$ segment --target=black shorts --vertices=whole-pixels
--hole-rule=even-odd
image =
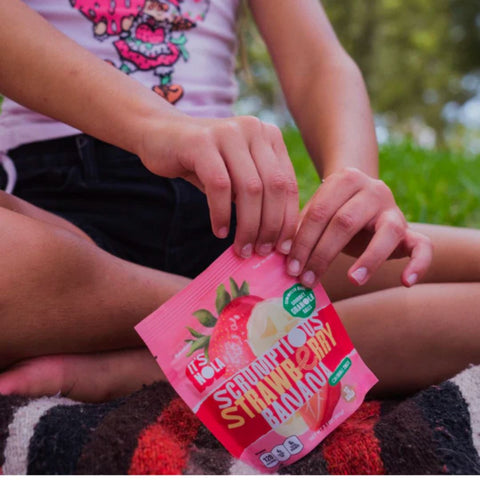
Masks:
[[[183,179],[166,179],[150,173],[143,165],[138,157],[123,150],[83,134],[24,145],[7,152],[15,163],[19,177],[13,194],[39,207],[65,218],[83,230],[102,248],[116,256],[149,267],[191,277],[195,276],[203,270],[233,242],[235,219],[234,213],[229,237],[224,240],[216,239],[211,230],[208,208],[205,195]]]

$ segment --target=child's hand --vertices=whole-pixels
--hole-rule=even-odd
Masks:
[[[219,238],[226,237],[230,227],[231,201],[235,201],[237,214],[237,228],[234,246],[236,253],[244,257],[250,256],[253,251],[265,256],[275,248],[288,254],[295,232],[298,219],[298,191],[295,175],[281,133],[277,127],[266,124],[253,117],[237,117],[225,119],[199,119],[182,115],[169,118],[167,125],[157,126],[155,133],[145,133],[140,156],[146,167],[155,174],[171,178],[181,177],[200,188],[207,196],[213,232]]]
[[[292,275],[301,277],[302,282],[307,286],[312,286],[318,282],[336,256],[342,251],[350,255],[359,257],[349,270],[348,275],[351,281],[359,285],[366,283],[372,275],[388,258],[412,257],[402,273],[402,283],[406,286],[412,286],[426,271],[432,259],[432,248],[430,240],[425,236],[410,229],[391,192],[384,182],[370,177],[355,168],[346,168],[327,177],[323,183],[302,211],[302,217],[287,263],[288,272]]]

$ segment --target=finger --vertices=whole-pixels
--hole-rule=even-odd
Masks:
[[[402,273],[402,282],[405,286],[410,287],[419,281],[426,273],[431,263],[433,256],[432,241],[426,236],[408,229],[405,241],[406,247],[411,257],[410,261],[406,266]]]
[[[192,184],[196,187],[202,192],[205,193],[205,187],[198,177],[196,173],[194,172],[186,174],[183,176],[184,180],[185,180]]]
[[[269,126],[270,130],[269,133],[272,144],[272,148],[275,153],[280,164],[283,168],[287,176],[286,183],[286,202],[283,221],[282,228],[278,237],[276,247],[282,254],[289,254],[293,243],[293,239],[299,222],[299,202],[298,187],[295,172],[280,130],[277,127]]]
[[[226,138],[222,147],[222,154],[229,172],[232,183],[237,215],[237,223],[236,234],[234,244],[234,249],[237,254],[245,258],[250,257],[254,250],[260,227],[262,213],[263,191],[263,184],[247,145],[243,140],[231,139]]]
[[[372,221],[377,213],[377,207],[373,202],[369,201],[369,196],[364,190],[353,197],[335,213],[330,222],[325,229],[320,239],[306,263],[301,276],[302,283],[306,286],[313,287],[321,276],[325,273],[332,262],[336,257],[362,229]]]
[[[211,224],[213,233],[219,238],[227,238],[230,228],[231,206],[231,180],[223,159],[220,154],[200,159],[196,166],[196,173],[206,195],[209,208]]]
[[[305,212],[302,220],[294,239],[292,249],[289,255],[287,266],[287,272],[293,276],[297,276],[302,272],[307,261],[318,242],[326,227],[336,212],[354,195],[361,189],[365,182],[363,176],[358,175],[353,169],[348,171],[343,175],[334,174],[328,177],[325,181],[318,189]]]
[[[351,267],[348,271],[348,276],[352,282],[358,285],[364,285],[384,262],[389,258],[392,253],[403,240],[406,234],[406,230],[407,226],[402,214],[398,209],[391,209],[383,213],[377,221],[375,233],[363,253]]]
[[[282,228],[285,212],[287,192],[287,175],[284,168],[280,163],[272,148],[270,142],[265,140],[264,136],[256,136],[252,139],[250,147],[253,159],[263,184],[263,194],[261,223],[258,236],[255,247],[256,251],[261,255],[268,255],[274,248],[277,242],[278,237]]]

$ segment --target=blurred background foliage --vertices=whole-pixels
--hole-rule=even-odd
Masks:
[[[380,176],[389,185],[408,220],[480,228],[480,0],[322,0],[323,4],[342,44],[359,66],[365,78],[375,116],[376,130],[380,146]],[[308,200],[318,186],[318,178],[287,109],[264,44],[247,12],[240,26],[248,68],[239,62],[240,97],[236,109],[238,114],[254,114],[283,128],[285,140],[297,174],[302,205]]]
[[[416,143],[426,147],[443,146],[466,148],[474,152],[480,151],[480,0],[323,0],[322,2],[342,44],[359,66],[365,78],[376,117],[378,138],[381,142],[411,137]],[[240,75],[242,99],[238,106],[239,113],[254,113],[283,126],[291,123],[264,45],[248,15],[241,27],[246,47],[249,66],[253,82],[245,81],[247,74]]]

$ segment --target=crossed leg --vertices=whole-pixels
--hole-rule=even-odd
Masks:
[[[25,209],[21,212],[0,206],[0,224],[4,227],[0,235],[0,346],[0,369],[21,359],[46,354],[70,352],[93,352],[138,346],[141,341],[131,327],[188,283],[187,279],[133,264],[113,256],[99,248],[72,225],[66,228],[60,223],[47,222],[36,217],[27,216],[26,205],[22,202]]]
[[[68,222],[12,196],[0,192],[0,223],[4,227],[0,236],[0,368],[0,392],[32,395],[53,394],[61,391],[76,398],[98,400],[127,393],[162,376],[161,372],[145,350],[134,350],[142,343],[132,327],[188,283],[188,279],[133,264],[115,257],[97,247],[85,234]]]
[[[119,259],[101,250],[71,224],[16,199],[0,195],[0,222],[7,226],[0,235],[0,272],[0,329],[0,368],[7,369],[0,377],[0,393],[16,393],[34,395],[62,393],[81,400],[98,401],[127,393],[162,377],[162,373],[146,350],[139,347],[140,341],[131,327],[188,283],[188,279],[139,266]],[[380,379],[379,393],[388,393],[413,390],[446,378],[471,363],[479,363],[480,312],[480,231],[442,227],[417,226],[433,238],[435,251],[434,262],[425,282],[410,289],[398,286],[403,260],[388,262],[366,286],[359,288],[348,283],[345,274],[351,259],[342,255],[322,281],[356,346],[370,367]]]
[[[411,392],[446,379],[470,365],[480,363],[480,242],[480,231],[472,229],[420,224],[412,224],[414,228],[430,237],[433,243],[434,253],[432,264],[421,284],[408,289],[400,286],[400,274],[406,263],[406,259],[389,261],[377,272],[368,284],[362,287],[354,286],[347,281],[344,274],[354,260],[341,255],[335,265],[326,275],[323,282],[354,344],[363,358],[380,380],[373,392],[382,395],[387,395]]]

